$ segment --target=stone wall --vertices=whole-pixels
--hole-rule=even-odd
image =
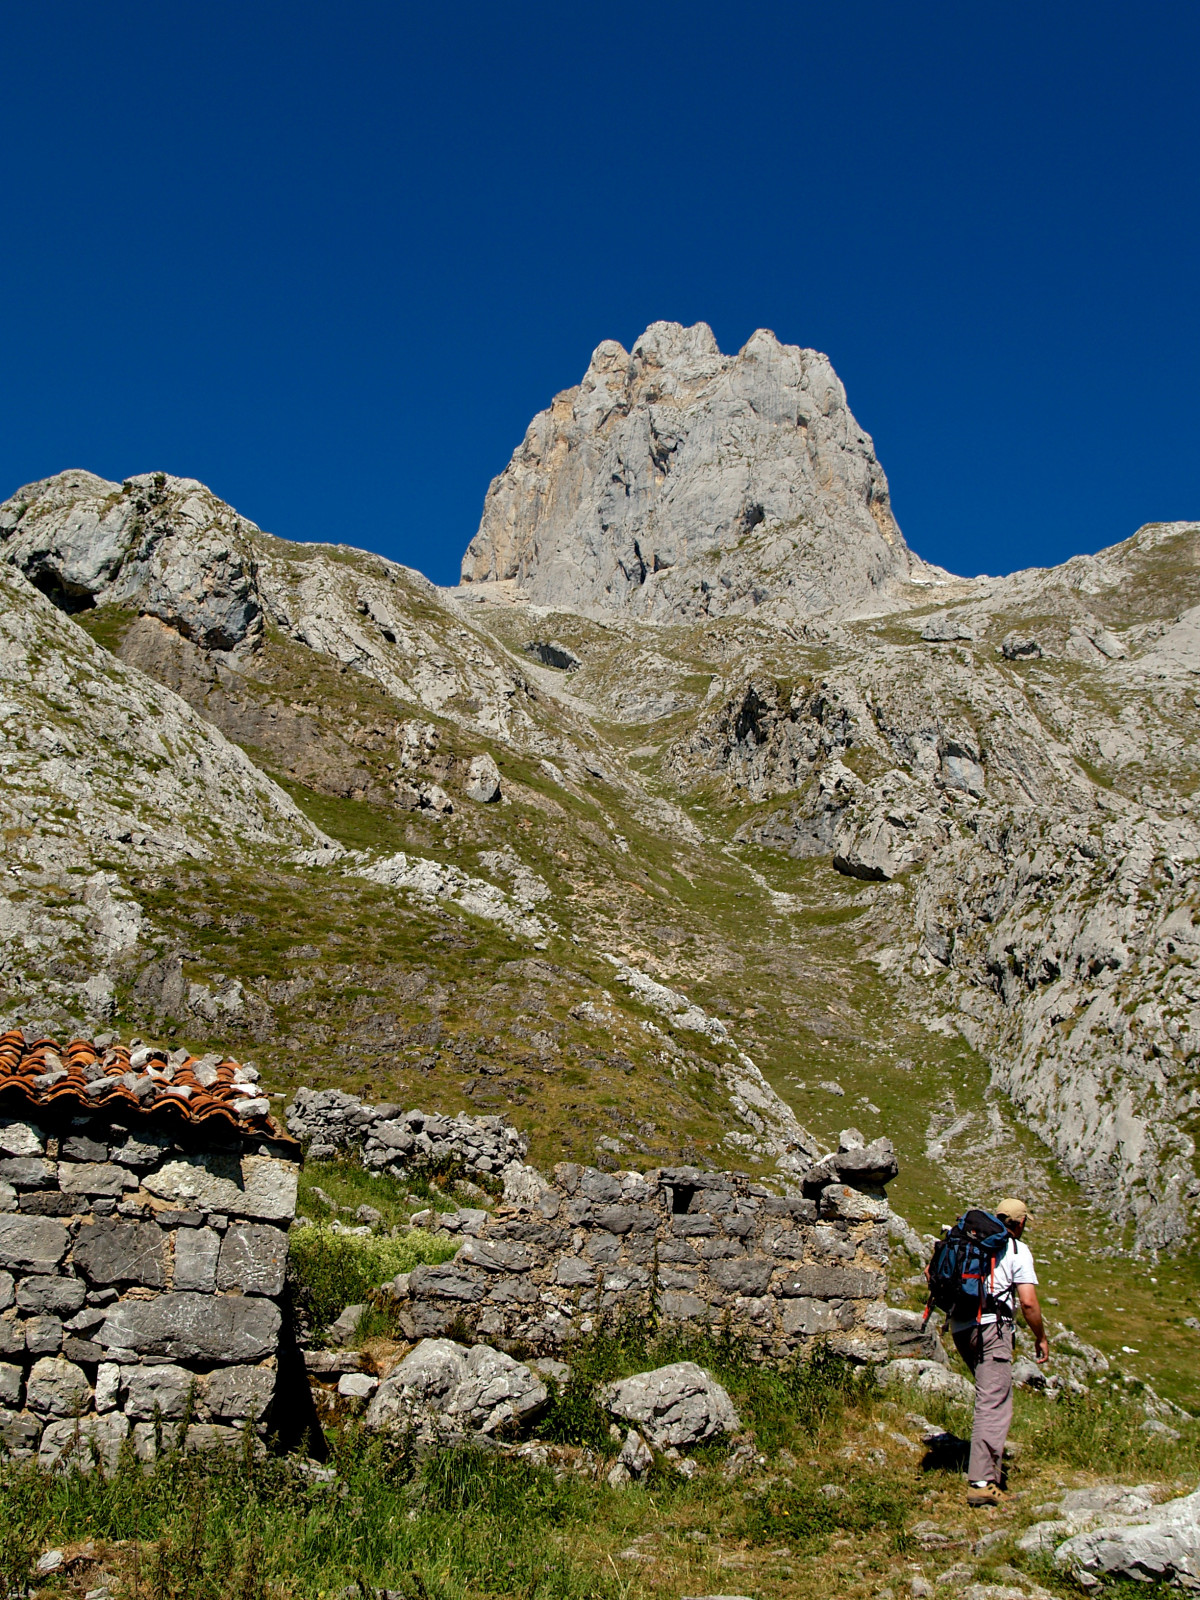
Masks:
[[[357,1155],[369,1170],[402,1176],[414,1167],[455,1164],[476,1177],[502,1178],[507,1168],[522,1165],[529,1140],[501,1116],[445,1116],[390,1104],[368,1105],[357,1096],[334,1089],[317,1091],[300,1087],[287,1111],[288,1129],[295,1138],[305,1143],[312,1160],[328,1160],[345,1151]]]
[[[265,1430],[277,1388],[288,1228],[295,1214],[299,1150],[290,1142],[203,1124],[177,1127],[138,1113],[80,1115],[75,1106],[38,1106],[26,1114],[0,1116],[0,1439],[11,1453],[52,1466],[69,1459],[113,1461],[127,1435],[141,1459],[154,1457],[157,1431],[191,1418],[185,1442],[193,1448],[236,1438],[252,1418]]]
[[[882,1360],[888,1353],[887,1281],[888,1208],[881,1184],[896,1171],[890,1145],[883,1141],[847,1152],[847,1179],[837,1173],[838,1155],[811,1171],[799,1196],[781,1197],[742,1174],[681,1168],[611,1174],[572,1164],[559,1164],[546,1187],[502,1206],[491,1216],[473,1213],[474,1225],[453,1260],[439,1266],[419,1266],[392,1284],[406,1338],[452,1335],[471,1343],[485,1340],[549,1354],[606,1321],[653,1316],[663,1323],[715,1331],[727,1326],[767,1357],[783,1358],[818,1336],[859,1361]]]

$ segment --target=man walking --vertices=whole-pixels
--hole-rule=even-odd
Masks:
[[[1019,1301],[1024,1318],[1035,1339],[1037,1361],[1043,1365],[1049,1358],[1049,1346],[1036,1290],[1037,1278],[1031,1253],[1022,1240],[1029,1213],[1020,1199],[1006,1198],[997,1206],[995,1214],[1005,1225],[1010,1236],[1008,1247],[996,1262],[980,1317],[968,1319],[951,1317],[950,1326],[957,1349],[975,1378],[975,1405],[968,1473],[967,1504],[975,1507],[1001,1504],[1002,1453],[1013,1416],[1012,1373],[1015,1321],[1015,1301]]]

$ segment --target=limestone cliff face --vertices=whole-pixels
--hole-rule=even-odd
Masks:
[[[876,596],[903,588],[921,564],[912,558],[891,512],[886,479],[869,437],[851,415],[842,386],[825,355],[780,343],[771,332],[759,330],[736,356],[722,355],[708,326],[658,322],[627,351],[613,340],[599,345],[579,387],[563,392],[534,419],[509,464],[488,490],[481,526],[463,558],[463,583],[513,579],[531,601],[597,614],[615,611],[662,620],[759,611],[781,618],[854,611]]]
[[[331,843],[247,756],[174,694],[134,669],[116,662],[12,568],[0,562],[0,769],[0,824],[5,842],[5,872],[0,894],[0,993],[20,994],[27,1005],[99,1018],[112,1010],[115,975],[123,959],[133,955],[143,932],[143,908],[127,886],[178,862],[284,856]]]

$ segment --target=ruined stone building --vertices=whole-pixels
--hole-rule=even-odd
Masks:
[[[113,1461],[128,1436],[138,1456],[150,1460],[161,1445],[162,1428],[187,1424],[188,1447],[238,1439],[246,1425],[269,1426],[278,1382],[281,1344],[289,1335],[282,1306],[289,1226],[295,1213],[300,1146],[273,1122],[253,1069],[219,1057],[75,1040],[64,1049],[14,1030],[0,1036],[0,1437],[11,1452],[52,1466],[68,1459]]]

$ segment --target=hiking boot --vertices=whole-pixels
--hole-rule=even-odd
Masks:
[[[1000,1506],[1004,1501],[1004,1496],[998,1484],[990,1482],[968,1484],[966,1498],[968,1506],[975,1507]]]

